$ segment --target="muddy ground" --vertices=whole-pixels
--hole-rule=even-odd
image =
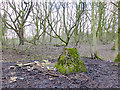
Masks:
[[[117,66],[112,62],[105,61],[101,60],[97,60],[85,58],[82,58],[88,70],[88,72],[87,73],[79,72],[75,74],[71,74],[66,76],[61,74],[57,71],[44,69],[43,67],[43,69],[39,67],[40,68],[34,68],[34,69],[30,71],[24,68],[22,68],[10,69],[9,65],[10,66],[16,65],[16,62],[10,62],[11,63],[5,62],[3,64],[3,78],[2,76],[3,83],[3,87],[6,88],[118,88],[119,83],[118,82],[118,66]],[[29,60],[31,61],[21,61],[17,62],[18,63],[22,62],[23,63],[34,62],[34,60]],[[49,62],[53,63],[57,61],[56,60],[52,60]],[[15,78],[16,77],[18,78]]]
[[[28,47],[29,46],[25,46],[20,48],[22,50],[18,51],[9,49],[3,49],[2,55],[3,59],[2,69],[3,73],[2,80],[2,84],[3,88],[48,88],[118,88],[119,86],[119,81],[118,74],[119,69],[117,65],[113,62],[115,55],[115,51],[111,50],[112,45],[98,45],[98,54],[104,59],[102,60],[101,60],[86,58],[83,56],[90,56],[89,51],[89,46],[85,44],[82,45],[84,46],[77,47],[82,60],[83,60],[88,70],[88,72],[86,73],[80,72],[73,74],[68,75],[66,76],[61,74],[57,71],[52,69],[52,70],[47,69],[49,68],[43,67],[44,68],[38,67],[35,63],[34,68],[30,69],[21,67],[22,68],[17,67],[16,64],[21,63],[31,63],[37,61],[40,63],[43,63],[43,60],[48,60],[52,67],[57,61],[57,59],[62,51],[62,49],[65,47],[57,47],[48,45],[40,46],[36,46],[32,47],[28,50],[24,52],[23,51],[22,49],[25,48],[24,49]],[[9,67],[12,66],[16,66],[14,69]]]

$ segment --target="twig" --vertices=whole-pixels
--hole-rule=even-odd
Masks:
[[[117,5],[111,1],[111,2],[114,6],[118,7],[118,5]]]
[[[62,78],[62,77],[67,79],[72,82],[70,84],[74,83],[75,82],[68,77],[64,75],[61,75],[49,73],[45,73],[45,75],[50,75],[51,76],[58,77]]]

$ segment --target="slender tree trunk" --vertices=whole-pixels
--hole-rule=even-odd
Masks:
[[[96,24],[95,20],[94,9],[95,2],[93,0],[92,5],[92,29],[93,41],[93,55],[95,55],[91,58],[97,58],[97,47],[96,49],[97,43],[96,33],[95,26],[95,22]]]
[[[117,34],[118,38],[118,53],[116,59],[115,57],[115,62],[120,62],[120,0],[118,3],[118,30]]]
[[[49,16],[50,21],[52,21],[52,17],[51,10],[52,12],[51,5],[52,5],[51,0],[49,2],[48,8]],[[50,36],[50,38],[49,42],[51,43],[52,41],[52,36]],[[48,28],[50,31],[50,35],[52,34],[52,30],[49,28]]]
[[[116,15],[117,14],[113,13],[113,19],[112,30],[112,34],[114,38],[115,36],[115,32],[116,20]],[[116,13],[115,7],[113,8],[115,11]],[[113,40],[113,39],[112,38],[112,40]]]
[[[105,8],[103,8],[102,11],[102,33],[105,34],[105,25],[106,27],[105,23],[106,19],[105,18]],[[103,7],[105,6],[105,2],[102,3]],[[103,34],[103,36],[104,36],[104,35]],[[104,40],[104,37],[103,38]]]
[[[44,45],[45,41],[46,29],[46,21],[47,13],[46,11],[45,14],[44,22],[43,31],[43,37],[42,42]],[[47,12],[47,3],[47,2],[45,2],[45,8]]]
[[[0,12],[0,51],[1,49],[2,37],[2,22],[1,11]]]
[[[78,37],[78,24],[75,28],[74,36],[75,44],[76,45],[77,45]],[[80,7],[79,8],[79,10],[77,4],[76,2],[76,21],[78,17],[78,12],[79,14],[78,10],[79,11]]]
[[[2,22],[2,26],[1,33],[2,41],[2,45],[6,45],[5,35],[6,33],[6,16],[3,16],[4,21],[3,19]]]
[[[80,29],[78,35],[78,39],[75,43],[75,46],[79,46],[78,45],[81,40],[81,38],[79,38],[83,35],[81,34],[82,32],[81,33],[82,26],[80,21]]]
[[[114,17],[113,20],[112,29],[111,36],[112,34],[112,39],[111,40],[113,41],[115,39],[114,43],[111,49],[114,50],[116,50],[116,45],[118,41],[117,40],[118,38],[115,32],[116,20],[116,14],[114,12],[113,17]],[[113,8],[114,10],[115,8],[116,7]],[[116,11],[117,10],[115,10],[115,11]],[[113,38],[114,37],[116,38]]]
[[[100,1],[99,3],[99,11],[98,9],[99,13],[99,21],[98,26],[99,36],[99,40],[102,41],[102,29],[101,24],[102,16],[101,3]]]
[[[118,3],[118,51],[120,54],[120,0]]]
[[[7,15],[5,11],[4,12],[3,17],[1,25],[2,25],[1,33],[2,39],[2,45],[6,45],[7,41],[6,43],[6,39],[5,35],[7,31],[6,24],[6,19]],[[8,10],[8,6],[7,2],[4,2],[4,6],[3,6],[6,10],[7,12]]]

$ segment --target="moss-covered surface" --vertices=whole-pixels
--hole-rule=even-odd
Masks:
[[[114,61],[115,62],[120,62],[120,51]]]
[[[111,50],[115,50],[115,45],[113,45],[113,48],[112,46]]]
[[[64,43],[62,44],[55,44],[53,45],[57,47],[66,46],[66,44]]]
[[[96,58],[100,60],[101,60],[103,59],[99,56],[97,55],[93,55],[95,56],[91,59],[96,59]]]
[[[56,67],[57,68],[60,73],[61,71],[61,73],[66,75],[67,74],[78,72],[87,72],[87,70],[83,62],[83,60],[82,62],[79,56],[78,52],[76,48],[64,48],[63,52],[62,53],[59,57],[57,62],[54,67]]]

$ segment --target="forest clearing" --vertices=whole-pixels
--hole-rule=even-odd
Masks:
[[[35,1],[31,0],[13,1],[9,0],[7,1],[1,1],[0,4],[0,58],[1,62],[0,64],[1,68],[0,75],[2,75],[1,85],[3,89],[10,88],[16,88],[14,89],[23,88],[21,89],[28,88],[97,88],[120,88],[120,63],[119,65],[120,59],[120,1],[108,1],[110,2],[102,1],[98,1],[94,2],[94,1],[89,2],[85,0],[72,1],[60,1],[42,0],[44,1],[39,0]]]
[[[39,49],[37,47],[34,52],[33,49],[32,48],[30,52],[29,50],[28,53],[24,54],[16,54],[14,50],[3,50],[3,61],[4,59],[3,66],[5,66],[1,69],[3,69],[3,87],[6,88],[6,87],[9,88],[118,88],[118,66],[115,65],[114,60],[114,55],[112,54],[116,53],[114,51],[110,49],[111,47],[108,48],[109,45],[103,45],[103,48],[101,44],[101,52],[104,52],[104,54],[102,53],[101,57],[104,57],[104,60],[93,59],[82,57],[82,59],[86,66],[88,70],[88,72],[86,73],[81,73],[71,74],[67,76],[63,76],[57,71],[45,69],[42,70],[44,71],[38,69],[34,69],[31,71],[27,71],[27,69],[19,68],[15,69],[10,69],[10,66],[17,65],[17,63],[29,63],[33,62],[38,61],[41,63],[45,62],[42,60],[48,60],[50,63],[52,68],[57,61],[59,55],[64,47],[52,47],[45,45],[47,46],[42,46],[42,50],[39,46]],[[85,50],[89,50],[90,49],[86,49],[82,48],[84,49],[80,49],[80,56],[85,55],[87,55]],[[17,77],[16,80],[10,83],[10,77]],[[35,51],[40,50],[39,51],[39,53],[38,57],[36,57],[37,55],[36,54]],[[107,56],[111,56],[111,58],[106,58]],[[30,56],[26,56],[29,54],[30,54]],[[42,57],[40,60],[38,59],[41,57]],[[19,80],[22,78],[24,80]],[[35,53],[35,57],[33,57]],[[107,46],[106,48],[104,47]],[[15,61],[17,60],[18,62]],[[84,48],[84,45],[83,46]],[[83,50],[85,51],[82,51]]]

